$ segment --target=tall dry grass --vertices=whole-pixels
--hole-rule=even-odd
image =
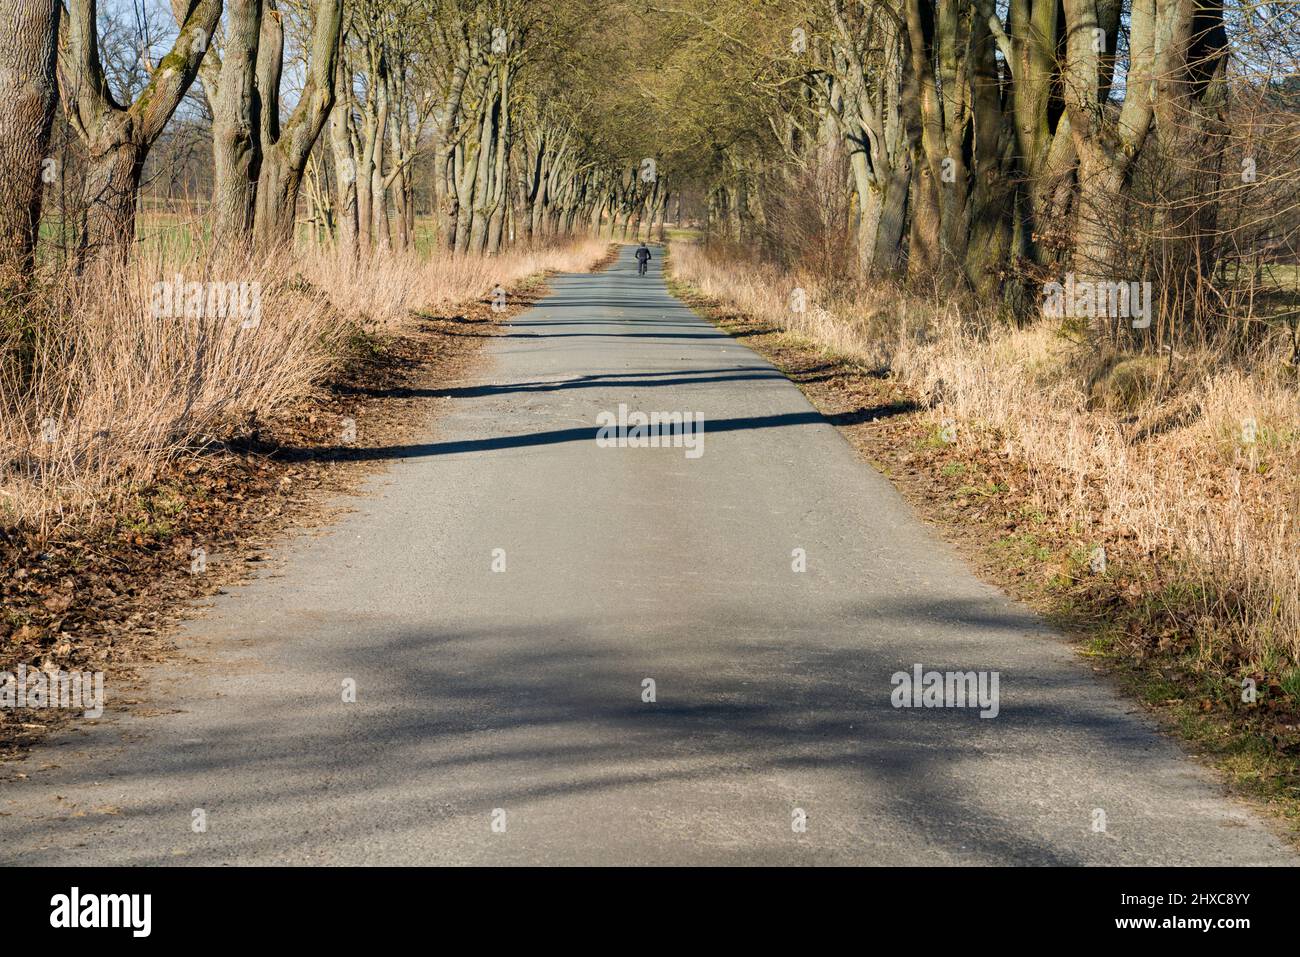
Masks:
[[[713,299],[870,367],[886,367],[913,391],[935,401],[926,414],[936,427],[947,418],[957,423],[959,442],[1009,455],[1024,464],[1037,506],[1098,546],[1123,544],[1161,566],[1161,592],[1152,599],[1204,620],[1196,626],[1204,656],[1244,657],[1272,674],[1300,664],[1300,389],[1284,332],[1248,364],[1212,353],[1151,357],[1098,356],[1084,352],[1053,322],[1015,330],[939,297],[917,297],[887,283],[837,291],[816,280],[712,254],[701,246],[677,243],[668,261],[673,275]],[[791,309],[797,289],[804,289],[805,309]]]
[[[1184,356],[1172,372],[1165,357],[1118,361],[1098,384],[1079,366],[1078,347],[1049,328],[1003,330],[975,341],[950,324],[929,341],[906,343],[895,352],[892,368],[912,389],[944,397],[932,418],[954,418],[967,441],[1006,451],[1025,464],[1037,503],[1097,545],[1125,542],[1153,561],[1173,564],[1163,577],[1170,611],[1193,609],[1208,618],[1196,631],[1241,640],[1250,658],[1269,669],[1300,663],[1300,392],[1284,365],[1263,362],[1251,369],[1225,365],[1209,354]],[[1216,653],[1213,640],[1201,650],[1210,657]]]
[[[608,251],[607,242],[584,237],[569,243],[530,249],[509,250],[497,256],[421,256],[414,253],[394,253],[377,256],[362,262],[343,260],[328,252],[301,259],[300,268],[304,276],[325,294],[338,311],[381,329],[391,328],[405,321],[413,311],[441,311],[482,298],[499,285],[509,290],[529,277],[549,272],[576,272],[588,270]]]
[[[603,242],[581,241],[553,248],[515,251],[492,257],[426,257],[391,254],[360,265],[343,264],[328,252],[259,260],[219,253],[181,259],[166,251],[143,251],[127,264],[85,274],[50,277],[20,307],[0,305],[0,527],[27,527],[48,533],[65,521],[111,512],[118,495],[155,475],[161,464],[229,426],[252,417],[264,421],[310,393],[344,359],[343,345],[357,329],[393,331],[416,310],[444,310],[548,270],[587,270],[606,251]],[[244,283],[244,303],[207,299],[215,284],[227,289]],[[173,304],[161,283],[186,287],[188,298]],[[191,306],[188,296],[197,284],[202,301]]]
[[[846,357],[875,366],[888,364],[891,342],[886,332],[897,323],[907,301],[893,289],[883,287],[880,299],[848,298],[815,275],[789,273],[769,263],[735,260],[724,250],[712,252],[695,242],[673,242],[668,263],[672,276],[690,284],[706,297],[732,306],[742,313]]]

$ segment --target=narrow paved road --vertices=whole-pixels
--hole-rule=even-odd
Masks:
[[[451,412],[430,425],[427,443],[384,451],[394,462],[327,534],[286,544],[282,572],[234,590],[188,629],[205,663],[156,672],[157,717],[120,717],[63,736],[26,760],[28,779],[0,785],[0,859],[6,863],[494,863],[1229,864],[1296,863],[1286,846],[1091,673],[1049,629],[969,572],[775,369],[671,299],[657,273],[639,280],[629,248],[610,272],[557,278],[552,295],[491,342],[481,378],[456,389]],[[1001,710],[892,708],[890,675],[919,663],[927,669],[998,671]],[[600,448],[594,440],[597,416],[625,404],[632,410],[704,413],[704,455],[689,459],[680,448]],[[355,680],[356,703],[343,703],[344,680]],[[793,571],[794,549],[805,550],[806,572]],[[644,679],[655,681],[655,702],[642,701]],[[203,809],[206,831],[192,829],[194,809]]]

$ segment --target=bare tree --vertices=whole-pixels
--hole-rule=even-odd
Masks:
[[[265,0],[267,8],[263,16],[256,71],[261,107],[259,130],[263,161],[257,186],[254,236],[261,248],[292,244],[297,198],[309,153],[321,133],[332,108],[335,85],[335,68],[342,22],[342,0],[315,0],[313,26],[307,54],[307,75],[297,105],[282,125],[280,118],[280,89],[283,66],[284,30],[282,17],[273,0]]]
[[[85,210],[79,237],[78,259],[84,261],[87,256],[124,257],[134,239],[136,210],[141,176],[146,157],[195,78],[221,13],[222,0],[188,0],[180,20],[179,31],[169,52],[159,60],[143,90],[127,106],[118,104],[105,78],[98,47],[95,0],[70,0],[65,38],[58,65],[60,89],[69,121],[85,144],[88,156],[84,190]]]

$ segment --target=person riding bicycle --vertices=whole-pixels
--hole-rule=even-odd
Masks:
[[[644,276],[647,272],[649,262],[651,258],[651,252],[643,241],[637,249],[635,253],[635,257],[638,263],[638,275]]]

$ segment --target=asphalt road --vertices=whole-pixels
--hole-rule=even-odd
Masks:
[[[94,726],[80,725],[40,748],[0,788],[0,861],[11,864],[293,863],[1196,864],[1295,864],[1296,858],[1275,835],[1089,670],[1049,628],[971,573],[773,367],[671,299],[657,272],[639,280],[628,248],[610,272],[556,278],[552,295],[488,344],[490,358],[418,444],[379,451],[391,464],[326,534],[287,541],[277,570],[224,596],[186,631],[196,663],[158,668],[151,677],[156,716],[113,715]],[[891,675],[919,664],[926,670],[998,673],[998,716],[982,718],[979,708],[893,708]],[[704,414],[703,455],[676,448],[600,447],[595,440],[599,414],[630,410]]]

